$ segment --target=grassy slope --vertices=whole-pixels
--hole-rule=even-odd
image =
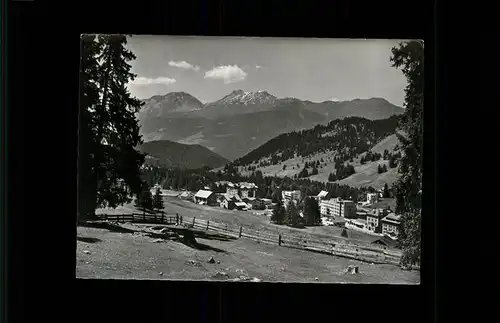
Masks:
[[[388,168],[388,161],[382,160],[375,162],[368,162],[361,166],[360,159],[364,154],[361,154],[358,159],[354,159],[352,164],[355,168],[356,174],[337,182],[340,184],[346,184],[354,187],[371,186],[375,188],[383,188],[386,182],[390,187],[397,179],[397,169],[388,169],[388,173],[378,174],[378,165],[386,164]],[[261,170],[264,176],[292,177],[300,172],[305,164],[302,161],[302,157],[290,159],[280,164],[267,166],[262,168],[258,167],[257,170]],[[333,159],[335,156],[335,152],[327,152],[314,155],[313,157],[304,160],[308,162],[320,160],[322,157],[326,164],[318,168],[318,174],[309,176],[309,179],[322,182],[327,182],[329,174],[334,171],[334,166]],[[386,148],[391,153],[398,142],[396,135],[391,135],[386,138],[374,146],[370,151],[382,154]],[[252,173],[240,166],[239,170],[242,175],[248,175]],[[283,165],[286,165],[286,170],[283,170]],[[297,164],[301,164],[298,169]],[[258,163],[253,165],[257,167]]]
[[[343,258],[270,245],[261,244],[245,239],[226,241],[197,238],[198,243],[204,244],[206,250],[199,250],[174,241],[166,240],[162,243],[153,243],[151,238],[127,233],[110,232],[104,229],[78,227],[77,231],[78,237],[76,257],[76,277],[81,278],[122,279],[163,279],[186,280],[215,280],[214,275],[220,271],[226,272],[229,280],[242,275],[270,282],[282,281],[291,282],[315,282],[317,276],[319,282],[381,283],[400,284],[418,284],[421,279],[418,271],[402,271],[397,266],[387,265],[373,265]],[[348,265],[359,265],[360,273],[356,275],[346,274],[345,270]],[[206,261],[212,256],[221,263],[210,264]],[[98,239],[91,243],[81,241],[90,238]],[[189,265],[188,260],[194,260],[199,266]],[[83,253],[84,249],[91,253]]]

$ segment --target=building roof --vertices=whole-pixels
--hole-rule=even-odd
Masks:
[[[327,191],[322,191],[316,196],[319,198],[325,197],[330,193]]]
[[[241,182],[240,184],[239,182],[239,187],[244,189],[248,189],[257,188],[257,185],[253,183],[245,182]]]
[[[382,221],[398,224],[400,223],[400,220],[401,216],[399,215],[395,215],[395,213],[390,213],[390,214],[383,218]]]
[[[202,198],[207,198],[213,194],[213,192],[212,191],[204,190],[199,190],[195,195],[195,197]]]
[[[344,223],[346,222],[345,218],[338,216],[334,216],[333,219],[334,217],[334,222],[337,223]]]
[[[183,192],[178,196],[183,197],[188,197],[193,194],[191,193],[193,192],[186,191]]]
[[[385,235],[382,237],[378,238],[375,240],[370,243],[376,244],[379,244],[394,248],[395,247],[397,246],[397,241]]]
[[[245,207],[248,205],[246,203],[242,202],[235,202],[236,207],[237,206],[241,206]]]

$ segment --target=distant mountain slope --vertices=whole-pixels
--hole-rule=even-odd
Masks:
[[[356,100],[340,102],[327,101],[319,103],[292,98],[277,98],[265,91],[251,92],[237,90],[230,93],[221,99],[211,103],[203,104],[197,99],[185,92],[173,92],[163,96],[155,96],[145,101],[144,107],[138,114],[142,134],[145,141],[158,140],[169,140],[189,144],[200,144],[230,160],[240,157],[258,147],[279,134],[309,128],[318,124],[325,125],[331,120],[353,116],[363,117],[369,120],[375,120],[384,119],[401,113],[404,109],[395,106],[383,99]]]
[[[383,187],[386,182],[390,186],[397,178],[397,169],[389,167],[389,161],[383,159],[384,152],[393,153],[398,143],[395,133],[399,117],[395,116],[388,119],[373,121],[355,117],[334,121],[325,126],[317,126],[306,131],[284,134],[272,139],[248,154],[228,164],[228,168],[233,168],[243,175],[249,175],[256,171],[261,171],[264,176],[292,177],[301,177],[307,162],[307,179],[323,182],[329,182],[330,173],[337,174],[335,164],[352,165],[356,173],[339,180],[331,181],[341,184],[346,184],[354,187],[371,186],[378,188]],[[361,163],[361,158],[366,156],[368,150],[373,153],[379,153],[382,157],[378,160]],[[378,166],[386,164],[387,172],[378,174]],[[317,169],[317,174],[313,173],[313,168]]]
[[[350,101],[343,101],[339,102],[327,101],[320,103],[313,103],[307,104],[307,109],[323,115],[329,120],[347,117],[356,116],[362,117],[371,120],[383,119],[388,118],[394,115],[402,114],[405,110],[403,108],[395,106],[386,100],[381,98],[371,98],[369,99],[357,99]]]
[[[154,96],[149,99],[143,101],[144,105],[139,114],[140,118],[161,118],[173,113],[186,113],[199,110],[203,108],[203,104],[196,97],[184,92],[171,92],[163,96],[159,95]]]
[[[170,140],[190,144],[199,144],[212,150],[222,156],[231,160],[245,154],[274,137],[280,134],[296,130],[309,128],[323,121],[323,117],[317,113],[295,106],[291,106],[286,108],[282,107],[272,110],[223,117],[213,120],[201,118],[159,118],[143,123],[141,130],[145,140]]]
[[[159,141],[154,141],[146,142],[139,147],[139,150],[147,155],[147,163],[151,165],[160,165],[168,167],[177,167],[191,169],[201,168],[205,166],[212,168],[221,166],[227,163],[229,161],[224,158],[204,147],[199,145],[187,145],[165,140],[161,140]]]
[[[312,154],[323,153],[329,151],[334,151],[342,160],[346,160],[369,149],[384,138],[395,133],[400,116],[393,116],[389,118],[381,120],[369,120],[357,117],[351,117],[330,122],[328,125],[318,125],[313,128],[301,131],[295,131],[281,135],[270,140],[261,146],[242,157],[235,160],[233,164],[239,166],[247,165],[268,159],[267,163],[274,164],[296,157],[307,157]]]

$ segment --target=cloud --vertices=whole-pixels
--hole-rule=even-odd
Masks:
[[[255,68],[258,69],[262,68],[262,66],[258,65],[256,65]]]
[[[225,84],[233,83],[237,82],[242,81],[246,78],[247,74],[240,68],[236,65],[225,65],[223,66],[214,67],[212,70],[206,72],[204,78],[207,79],[223,80]]]
[[[176,83],[176,79],[167,77],[150,78],[142,77],[138,77],[133,81],[132,80],[131,84],[136,85],[140,85],[140,86],[144,85],[161,84],[169,85],[175,83]]]
[[[173,61],[171,60],[168,64],[169,66],[186,69],[191,69],[195,71],[199,71],[200,67],[195,65],[193,65],[185,61]]]

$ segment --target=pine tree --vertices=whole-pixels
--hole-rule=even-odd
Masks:
[[[127,84],[134,79],[135,75],[130,72],[131,66],[128,62],[135,59],[134,53],[124,47],[127,41],[124,35],[83,35],[81,41],[81,65],[80,74],[82,82],[80,97],[80,115],[79,156],[83,157],[79,163],[79,196],[78,211],[80,220],[95,216],[95,209],[101,207],[115,207],[131,201],[130,195],[139,193],[141,187],[140,168],[144,161],[144,155],[136,151],[135,147],[142,143],[138,122],[135,116],[142,104],[140,100],[133,98],[127,88]]]
[[[282,202],[281,201],[277,201],[279,202],[273,207],[273,209],[271,217],[271,221],[275,223],[280,225],[284,224],[285,218],[285,210]]]
[[[153,199],[153,208],[159,211],[163,209],[164,207],[163,199],[162,197],[160,188],[157,188]]]
[[[389,198],[391,197],[389,187],[388,189],[388,185],[389,184],[385,183],[383,193],[383,198]]]
[[[285,221],[288,226],[297,227],[299,223],[299,212],[297,208],[297,207],[293,201],[289,201],[287,206],[286,215],[286,219]]]
[[[400,122],[400,128],[406,134],[396,133],[401,145],[402,154],[397,172],[401,175],[395,184],[396,213],[401,214],[401,224],[399,232],[398,242],[403,252],[401,264],[406,267],[420,262],[421,248],[421,200],[422,178],[422,151],[423,129],[422,117],[423,105],[424,62],[423,43],[419,41],[402,42],[398,47],[393,48],[391,60],[393,66],[401,69],[408,82],[405,92],[405,111]]]
[[[317,201],[313,198],[307,197],[304,201],[304,206],[303,211],[307,226],[308,225],[317,225],[321,223],[321,218],[320,214],[319,205]]]
[[[387,167],[385,163],[382,167],[382,171],[383,173],[387,172]]]
[[[283,165],[283,168],[281,169],[286,170],[286,165]]]
[[[151,210],[153,207],[153,199],[149,185],[145,182],[143,182],[141,191],[138,195],[136,199],[135,206],[142,209]]]
[[[381,174],[383,171],[381,166],[379,163],[377,170],[378,174]]]

